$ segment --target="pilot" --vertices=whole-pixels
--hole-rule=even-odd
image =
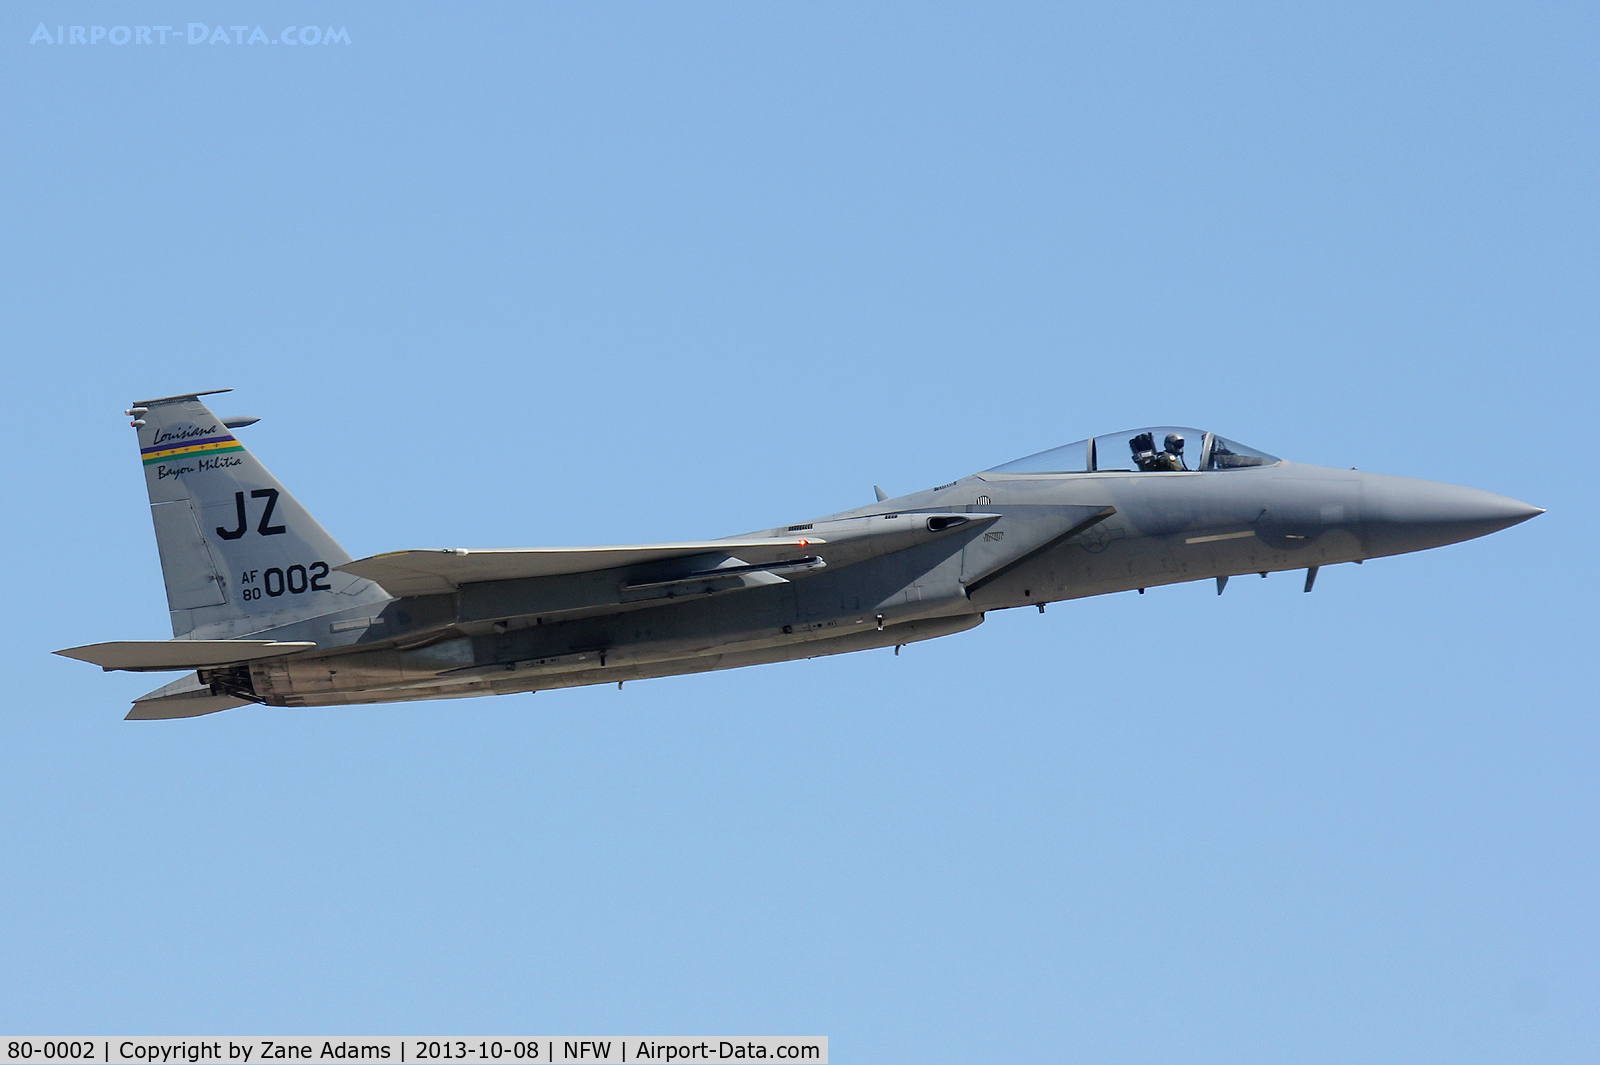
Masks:
[[[1134,463],[1139,470],[1148,472],[1163,471],[1182,471],[1187,470],[1183,457],[1184,439],[1179,433],[1169,433],[1164,440],[1164,450],[1157,452],[1154,445],[1153,433],[1143,432],[1131,438],[1129,443]]]
[[[1183,436],[1177,433],[1169,433],[1164,440],[1164,450],[1156,457],[1161,464],[1156,468],[1172,471],[1187,471],[1183,456],[1185,441]]]

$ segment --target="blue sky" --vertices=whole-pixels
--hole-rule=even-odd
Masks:
[[[0,1028],[57,1034],[827,1034],[837,1061],[1580,1062],[1600,1054],[1594,601],[1597,17],[1592,4],[660,5],[65,3],[12,3],[0,21],[9,436],[0,787]],[[246,442],[351,551],[652,541],[736,534],[912,491],[1082,436],[1143,424],[1198,424],[1286,458],[1468,483],[1550,508],[1538,521],[1463,546],[1325,571],[1309,596],[1296,576],[1175,587],[993,615],[978,631],[904,650],[534,696],[312,711],[244,709],[190,722],[124,724],[127,701],[155,683],[49,656],[57,646],[169,635],[127,404],[135,398],[223,386],[218,412],[262,415]],[[187,44],[189,23],[348,28],[349,45]],[[168,45],[29,45],[37,24],[182,26]]]

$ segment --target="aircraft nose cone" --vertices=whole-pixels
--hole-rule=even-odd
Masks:
[[[1418,479],[1369,474],[1363,480],[1364,514],[1369,553],[1373,555],[1393,554],[1430,548],[1487,535],[1542,514],[1545,510],[1513,498],[1467,487]]]

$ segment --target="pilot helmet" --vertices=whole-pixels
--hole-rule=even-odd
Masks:
[[[1177,433],[1168,433],[1164,441],[1165,448],[1168,452],[1175,453],[1180,453],[1184,450],[1185,441],[1183,436]]]

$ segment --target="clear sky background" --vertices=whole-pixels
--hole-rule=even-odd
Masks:
[[[1600,722],[1596,721],[1597,29],[1594,4],[610,4],[12,3],[0,18],[6,429],[0,760],[0,1030],[41,1034],[827,1034],[837,1062],[1593,1062],[1600,1053]],[[972,633],[889,651],[629,685],[467,701],[313,710],[247,708],[189,722],[123,723],[129,700],[168,678],[104,673],[48,652],[84,642],[170,635],[136,446],[121,410],[136,398],[224,386],[218,413],[263,415],[245,441],[355,555],[415,547],[617,543],[718,536],[804,519],[932,485],[1081,436],[1145,424],[1196,424],[1295,460],[1451,480],[1550,508],[1530,524],[1456,547],[1324,571],[1311,596],[1296,575],[1181,586],[997,614]],[[349,45],[187,44],[187,23],[348,28]],[[166,46],[28,44],[40,24],[179,26]]]

